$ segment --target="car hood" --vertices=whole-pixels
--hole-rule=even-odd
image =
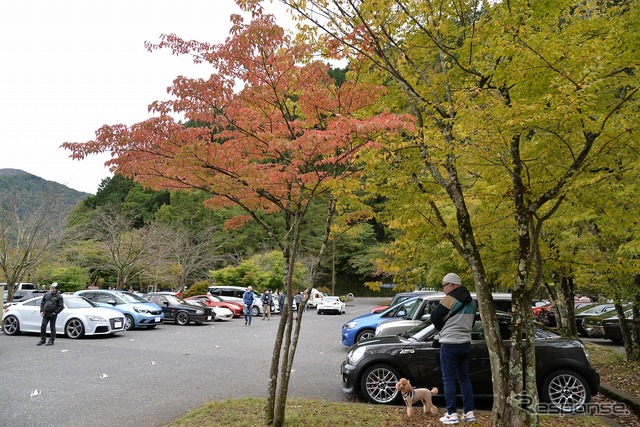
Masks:
[[[162,307],[164,308],[183,309],[192,311],[199,310],[204,310],[205,312],[209,311],[210,313],[211,309],[211,308],[200,305],[190,304],[186,303],[188,304],[178,304],[166,306]]]
[[[375,318],[376,319],[380,317],[381,316],[377,313],[367,313],[360,316],[353,318],[347,322],[345,323],[348,323],[356,321],[360,323],[360,321],[365,319],[369,320],[370,318],[373,319]]]
[[[103,317],[108,318],[118,317],[123,318],[123,314],[116,310],[107,308],[97,307],[92,308],[67,308],[63,309],[69,313],[78,314],[86,316],[99,316]]]
[[[377,336],[355,344],[350,347],[349,352],[359,347],[367,347],[367,352],[372,352],[374,347],[377,349],[373,352],[379,352],[378,349],[388,347],[401,348],[416,341],[412,339],[408,339],[400,336]]]

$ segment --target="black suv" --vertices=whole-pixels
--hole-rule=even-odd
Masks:
[[[424,322],[403,334],[375,337],[351,346],[341,367],[343,391],[350,394],[361,393],[369,402],[381,404],[400,404],[401,396],[394,386],[401,377],[407,378],[414,387],[436,387],[443,390],[440,366],[438,335],[433,325]],[[539,324],[535,324],[536,378],[541,402],[540,410],[546,409],[570,413],[582,410],[599,389],[599,375],[589,363],[586,350],[581,341],[563,336]],[[493,392],[489,356],[479,315],[477,316],[472,335],[470,363],[470,376],[475,396],[491,397]],[[509,347],[511,315],[504,313],[498,313],[500,331],[508,352]]]

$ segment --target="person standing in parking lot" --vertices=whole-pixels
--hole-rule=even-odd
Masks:
[[[469,378],[469,367],[471,343],[471,334],[477,307],[468,290],[461,285],[460,277],[454,273],[449,273],[443,277],[442,288],[446,294],[432,312],[430,316],[431,321],[440,334],[440,361],[447,413],[439,420],[444,424],[456,424],[460,421],[457,414],[456,379],[460,385],[463,405],[463,414],[461,418],[462,422],[470,422],[475,421],[472,385]]]
[[[284,311],[285,303],[285,292],[279,292],[278,297],[278,307],[280,315],[282,315]]]
[[[42,318],[41,329],[41,338],[37,345],[40,346],[46,343],[47,346],[53,345],[56,337],[56,322],[57,316],[64,308],[62,295],[58,291],[58,284],[54,282],[51,284],[50,291],[43,296],[40,306],[40,314]],[[46,333],[47,325],[50,325],[50,338],[48,342],[46,342]]]
[[[244,309],[244,313],[245,325],[251,325],[252,317],[252,308],[254,300],[254,296],[251,285],[250,287],[249,285],[243,295],[243,302],[245,306]]]
[[[295,296],[295,300],[297,307],[297,316],[300,316],[302,312],[303,307],[302,303],[303,299],[302,292],[300,291],[298,291]]]
[[[269,289],[267,289],[264,293],[261,300],[262,302],[262,307],[263,311],[262,316],[262,320],[266,320],[264,319],[270,320],[270,311],[273,298]]]

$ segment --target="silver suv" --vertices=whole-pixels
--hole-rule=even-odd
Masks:
[[[433,294],[427,295],[421,297],[422,303],[413,305],[410,310],[398,317],[390,319],[378,325],[375,332],[375,336],[394,335],[405,332],[422,322],[428,322],[432,311],[438,304],[441,299],[446,295],[442,292],[438,292]],[[496,310],[500,311],[511,312],[511,293],[493,293],[494,306]],[[476,293],[471,293],[472,298],[476,300]]]

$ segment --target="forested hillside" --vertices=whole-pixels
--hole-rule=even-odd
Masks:
[[[17,203],[23,209],[37,210],[47,199],[54,195],[58,196],[60,205],[63,210],[70,211],[79,203],[86,198],[89,194],[72,189],[56,182],[48,181],[24,171],[15,169],[0,169],[0,207],[4,209],[13,211]]]

